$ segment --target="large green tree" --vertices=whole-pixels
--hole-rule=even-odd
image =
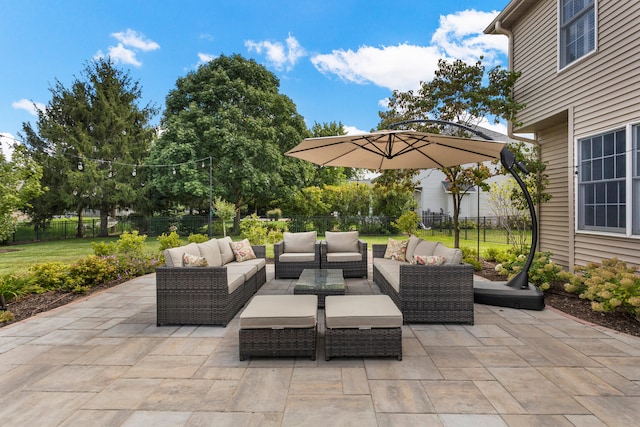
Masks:
[[[275,75],[253,60],[248,60],[238,55],[227,56],[222,55],[177,80],[175,88],[166,97],[166,108],[162,120],[162,135],[152,149],[148,163],[158,165],[173,165],[165,169],[158,167],[152,169],[152,182],[155,194],[162,195],[167,206],[178,203],[190,208],[208,210],[209,192],[234,204],[238,213],[234,224],[237,231],[242,208],[264,206],[276,199],[287,200],[295,189],[302,186],[305,178],[313,174],[312,166],[307,162],[284,156],[284,152],[292,148],[309,134],[302,117],[297,113],[295,104],[286,96],[279,93],[279,80]],[[208,158],[212,159],[211,182],[210,188]]]
[[[362,174],[359,169],[344,167],[329,167],[314,165],[315,170],[315,174],[312,181],[305,184],[318,186],[327,185],[338,185],[348,180],[357,178]],[[312,137],[330,137],[332,136],[347,135],[342,122],[334,122],[322,123],[315,122],[311,129]]]
[[[515,120],[517,112],[525,106],[514,101],[512,94],[513,87],[520,73],[507,71],[499,66],[490,69],[487,73],[481,57],[475,64],[468,64],[460,60],[451,61],[439,60],[438,67],[432,80],[428,82],[421,82],[419,90],[403,92],[394,91],[389,103],[389,110],[379,113],[381,120],[379,128],[389,127],[390,124],[403,121],[433,119],[452,122],[472,127],[477,126],[485,120],[493,120],[496,124],[501,120]],[[471,166],[465,165],[442,168],[448,182],[453,201],[454,246],[459,248],[459,215],[462,198],[474,185],[489,190],[485,181],[494,172],[485,165],[478,164]],[[459,136],[472,136],[460,128],[418,123],[409,125],[415,129],[438,133],[447,132]]]
[[[20,211],[26,210],[29,206],[29,200],[43,193],[40,183],[42,175],[42,168],[32,159],[27,154],[24,146],[16,144],[10,160],[8,161],[0,150],[0,242],[6,241],[15,230],[15,215]]]
[[[51,191],[32,202],[34,216],[44,218],[69,210],[77,212],[79,219],[77,236],[83,236],[82,211],[87,208],[99,209],[100,213],[100,237],[108,234],[108,216],[113,214],[117,208],[134,207],[145,198],[144,172],[137,166],[143,164],[155,132],[149,123],[158,110],[150,105],[140,106],[141,88],[138,82],[132,80],[129,73],[116,67],[110,58],[94,60],[87,64],[80,77],[75,77],[70,87],[65,87],[59,80],[50,90],[52,98],[43,111],[39,112],[36,131],[28,122],[24,124],[25,141],[31,154],[44,167],[43,184],[49,187]]]

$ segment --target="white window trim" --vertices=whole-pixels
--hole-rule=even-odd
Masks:
[[[640,240],[640,234],[633,235],[633,204],[637,205],[640,210],[640,201],[632,200],[633,192],[633,126],[640,126],[640,121],[620,125],[587,134],[574,137],[573,146],[574,154],[573,158],[574,162],[574,194],[574,233],[577,234]],[[626,216],[625,233],[619,233],[603,231],[587,230],[579,229],[579,211],[580,207],[579,192],[579,169],[580,165],[579,148],[579,140],[607,133],[614,132],[623,128],[625,131],[625,150],[627,154],[625,160],[626,174],[625,178]]]
[[[598,39],[599,41],[598,33],[599,25],[598,0],[594,0],[594,49],[586,54],[563,67],[561,66],[562,58],[561,32],[562,6],[562,0],[557,0],[557,33],[556,42],[557,46],[556,53],[557,59],[556,63],[557,73],[562,73],[572,68],[578,64],[586,60],[593,55],[598,52]]]

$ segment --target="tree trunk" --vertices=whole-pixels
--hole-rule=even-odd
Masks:
[[[98,235],[98,237],[108,237],[108,211],[104,209],[100,209],[100,229]]]
[[[453,218],[454,240],[454,247],[459,249],[460,233],[459,222],[459,218],[461,199],[458,194],[453,194]]]
[[[78,238],[83,238],[83,217],[82,213],[83,209],[79,208],[77,213],[78,219],[77,231],[76,236]]]

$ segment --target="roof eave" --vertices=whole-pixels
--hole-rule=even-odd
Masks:
[[[484,33],[487,34],[500,34],[496,29],[496,22],[500,22],[502,27],[506,29],[511,29],[514,23],[520,19],[530,8],[538,2],[538,0],[512,0],[489,25],[485,28]]]

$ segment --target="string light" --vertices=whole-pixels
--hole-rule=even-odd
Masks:
[[[82,162],[78,162],[78,170],[82,171],[84,167],[83,168],[83,164]]]

